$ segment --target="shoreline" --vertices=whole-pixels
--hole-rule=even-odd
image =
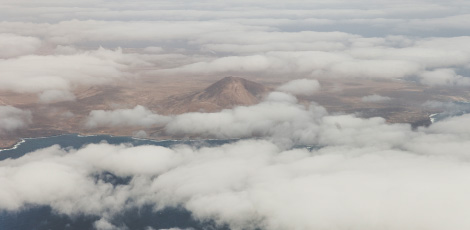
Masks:
[[[431,122],[431,124],[435,123],[436,118],[434,117],[439,114],[441,113],[434,113],[430,115],[429,114],[429,118]]]
[[[0,153],[3,151],[13,150],[17,148],[27,140],[30,139],[40,139],[44,138],[57,137],[65,135],[76,135],[79,137],[87,137],[100,136],[121,137],[127,137],[136,140],[150,141],[154,142],[175,141],[187,141],[191,142],[196,141],[207,141],[228,140],[240,140],[239,138],[223,139],[186,139],[179,138],[169,139],[161,139],[145,138],[122,135],[102,134],[93,134],[87,135],[80,133],[62,133],[62,134],[46,136],[36,137],[21,138],[18,141],[11,145],[6,147],[0,147]]]
[[[73,134],[79,137],[105,136],[116,137],[128,137],[137,140],[153,141],[157,142],[162,141],[207,141],[222,140],[222,139],[212,138],[199,138],[189,139],[178,137],[172,137],[168,136],[162,137],[153,137],[155,138],[150,137],[144,138],[140,137],[136,137],[129,135],[118,135],[107,133],[79,133],[81,132],[73,133],[65,131],[61,133],[53,135],[33,137],[18,137],[17,141],[9,145],[2,146],[0,141],[0,152],[15,149],[27,140],[30,139],[37,139],[54,137]],[[440,113],[434,113],[436,114],[431,114],[427,116],[427,117],[432,125],[434,122],[433,116],[434,116]],[[232,138],[230,139],[223,139],[224,140],[240,140],[240,138]]]
[[[3,147],[0,147],[0,152],[4,151],[11,150],[18,148],[18,146],[19,146],[23,143],[25,142],[25,138],[21,138],[20,140],[11,145],[5,147],[1,146]]]

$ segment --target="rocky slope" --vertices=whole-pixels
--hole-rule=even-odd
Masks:
[[[231,108],[238,105],[252,105],[258,103],[266,93],[270,91],[269,89],[261,84],[238,77],[225,77],[201,91],[178,96],[171,97],[164,102],[161,102],[159,110],[167,114],[177,114],[189,112],[212,112],[227,108]]]

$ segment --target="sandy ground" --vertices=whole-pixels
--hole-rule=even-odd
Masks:
[[[156,112],[163,114],[168,114],[162,106],[172,97],[200,91],[226,76],[163,77],[147,76],[134,79],[128,79],[106,85],[89,87],[80,87],[75,89],[76,101],[47,104],[37,104],[37,94],[21,94],[9,92],[0,92],[0,105],[11,105],[23,109],[27,109],[33,111],[33,124],[26,129],[0,136],[0,148],[10,147],[24,137],[34,137],[54,135],[65,133],[128,135],[134,135],[141,128],[108,128],[89,130],[84,128],[84,120],[90,111],[100,109],[132,108],[137,105],[143,105]],[[410,123],[416,125],[425,125],[429,123],[428,115],[437,111],[422,107],[423,103],[429,100],[449,101],[456,100],[470,100],[470,93],[462,89],[434,89],[411,82],[396,80],[349,79],[318,79],[322,85],[321,90],[312,96],[300,98],[305,103],[314,101],[323,106],[331,113],[354,113],[362,117],[380,116],[386,118],[389,123]],[[263,84],[267,87],[274,88],[287,81],[285,78],[247,77],[247,79]],[[154,139],[165,139],[172,138],[162,134],[161,127],[149,127],[144,130]],[[363,102],[360,98],[372,94],[379,94],[393,99],[383,102]]]

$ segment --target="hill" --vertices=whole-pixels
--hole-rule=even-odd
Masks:
[[[189,112],[211,112],[218,111],[222,109],[231,108],[238,105],[251,105],[259,103],[259,102],[266,93],[270,91],[269,89],[261,84],[243,78],[235,77],[225,77],[204,89],[204,90],[183,95],[170,97],[166,102],[160,104],[161,110],[169,114],[177,114]]]

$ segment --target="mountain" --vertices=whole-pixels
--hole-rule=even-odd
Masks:
[[[235,77],[226,77],[209,86],[201,91],[191,93],[184,95],[171,97],[164,103],[158,107],[163,107],[162,111],[171,114],[178,114],[188,112],[213,112],[228,108],[231,108],[238,105],[252,105],[258,103],[266,93],[270,91],[269,89],[261,84],[243,78]]]

